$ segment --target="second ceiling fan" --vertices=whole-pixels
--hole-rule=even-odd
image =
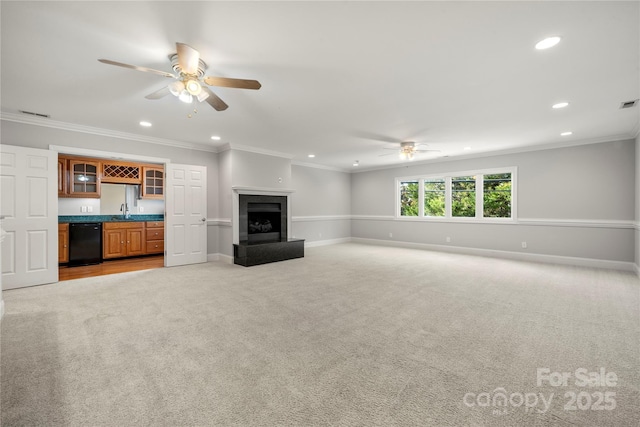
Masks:
[[[200,102],[205,101],[217,111],[227,110],[228,105],[202,83],[211,86],[259,90],[262,85],[256,80],[252,80],[220,77],[204,76],[207,66],[200,58],[199,52],[187,44],[181,43],[176,43],[177,52],[169,56],[175,74],[149,68],[122,63],[106,59],[99,59],[100,62],[144,72],[148,72],[175,79],[176,80],[165,87],[146,96],[147,99],[159,99],[169,94],[176,96],[183,102],[190,103],[195,98]]]
[[[404,160],[413,160],[414,156],[418,153],[434,152],[438,152],[441,150],[431,149],[423,149],[418,147],[425,144],[417,144],[412,141],[406,141],[404,142],[400,142],[399,157]],[[398,148],[384,148],[390,150],[398,150]],[[384,154],[380,156],[388,155],[389,154]]]

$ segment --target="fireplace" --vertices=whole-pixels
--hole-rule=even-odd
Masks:
[[[280,241],[287,239],[287,197],[282,196],[248,195],[242,194],[239,197],[239,241],[251,243],[257,242]]]
[[[304,239],[292,239],[288,237],[288,200],[286,196],[252,194],[238,194],[238,244],[234,244],[234,263],[239,265],[250,266],[291,259],[304,257]]]

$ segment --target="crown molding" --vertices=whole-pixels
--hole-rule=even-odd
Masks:
[[[216,152],[220,153],[226,151],[241,151],[270,156],[284,158],[291,160],[294,156],[290,154],[276,151],[254,147],[238,144],[227,143],[219,147]]]
[[[418,161],[414,161],[391,165],[375,166],[367,168],[362,168],[356,171],[351,171],[351,173],[356,173],[390,169],[405,168],[409,166],[448,162],[471,159],[506,155],[540,151],[558,149],[575,147],[579,146],[623,141],[636,139],[636,137],[629,134],[622,134],[611,136],[562,142],[537,145],[530,145],[504,149],[484,151],[470,154],[449,156],[432,159],[427,159]]]
[[[297,166],[313,168],[332,171],[347,173],[351,173],[352,171],[353,170],[336,167],[329,166],[318,164],[309,163],[297,161],[292,161],[291,164]]]
[[[12,113],[0,112],[0,120],[35,126],[38,126],[67,131],[90,134],[98,136],[108,137],[166,146],[216,153],[219,151],[214,147],[209,147],[198,144],[181,141],[152,137],[100,128],[58,121],[47,118],[33,117]]]
[[[640,120],[638,120],[632,129],[631,133],[633,136],[633,138],[638,138],[639,135],[640,137]]]

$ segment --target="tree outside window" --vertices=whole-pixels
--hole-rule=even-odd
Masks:
[[[475,176],[461,176],[452,178],[452,217],[476,217],[476,180]]]
[[[402,181],[400,184],[400,216],[419,216],[419,181]]]
[[[430,179],[424,180],[424,216],[442,217],[445,216],[445,196],[446,186],[444,178],[436,178],[434,179]]]
[[[512,184],[511,173],[498,174],[484,175],[483,180],[484,191],[483,202],[483,217],[506,218],[510,218],[511,214]]]

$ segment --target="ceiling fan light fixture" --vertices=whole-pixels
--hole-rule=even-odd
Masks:
[[[178,97],[185,88],[184,84],[181,80],[177,80],[173,82],[172,82],[168,87],[171,94]]]
[[[202,89],[201,85],[200,84],[197,80],[188,80],[185,85],[186,90],[193,96],[197,96],[201,93]]]
[[[179,100],[185,103],[192,103],[192,101],[193,99],[191,94],[185,89],[179,94]]]

